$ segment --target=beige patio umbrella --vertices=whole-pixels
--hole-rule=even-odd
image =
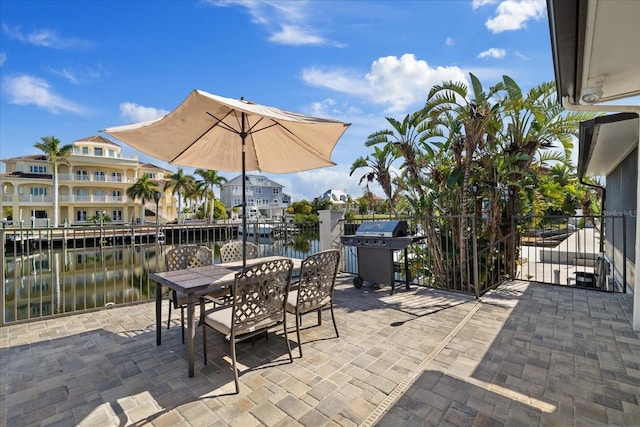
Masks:
[[[199,90],[193,90],[185,100],[173,111],[161,119],[104,129],[104,132],[153,157],[176,165],[223,171],[240,171],[242,175],[242,226],[246,231],[246,171],[254,171],[277,173],[291,173],[335,165],[330,156],[338,140],[350,125],[343,122],[307,116],[243,100],[236,100],[215,95]],[[243,265],[246,265],[246,255],[243,251]],[[242,236],[245,243],[247,233]]]

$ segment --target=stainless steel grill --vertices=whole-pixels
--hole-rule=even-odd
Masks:
[[[410,290],[410,277],[407,258],[407,247],[412,243],[423,239],[423,236],[407,236],[407,221],[370,221],[361,223],[354,235],[347,235],[341,236],[341,244],[348,246],[353,246],[357,248],[358,276],[352,280],[355,288],[361,288],[365,280],[377,284],[386,284],[391,286],[391,294],[394,294],[396,279],[395,281],[396,264],[394,260],[394,252],[398,250],[405,250],[404,260],[405,288]]]

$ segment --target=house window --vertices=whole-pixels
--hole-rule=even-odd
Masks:
[[[87,189],[77,189],[75,193],[76,195],[76,201],[88,201],[89,199],[89,193]]]
[[[95,147],[94,150],[94,155],[97,156],[103,156],[103,148],[97,147]]]
[[[47,212],[43,210],[32,210],[32,217],[36,218],[37,219],[43,219],[47,218]]]
[[[35,196],[46,196],[47,194],[47,189],[43,187],[34,187],[30,188],[30,195]]]
[[[242,199],[237,197],[234,197],[232,200],[232,208],[234,207],[241,206],[242,204]]]
[[[75,173],[76,180],[83,181],[87,181],[89,180],[89,176],[87,171],[85,170],[77,170]]]
[[[122,211],[120,210],[113,210],[112,212],[111,219],[114,221],[122,221]]]
[[[279,204],[279,201],[276,197],[274,200],[273,198],[272,204],[277,205]]]
[[[115,182],[122,182],[122,177],[120,172],[113,172],[111,173],[112,181]]]
[[[94,177],[94,181],[105,181],[105,173],[102,171],[94,171],[93,175]]]
[[[88,155],[89,153],[89,148],[87,147],[82,147],[82,154],[84,155]]]
[[[30,168],[30,172],[33,173],[38,173],[42,174],[47,173],[47,168],[46,166],[38,165],[31,165]]]
[[[109,157],[113,157],[111,158],[115,157],[115,151],[111,149],[108,150],[109,156]]]
[[[146,174],[150,179],[154,179],[156,178],[156,174],[154,173],[146,173]]]
[[[86,221],[87,219],[87,211],[83,210],[77,210],[76,213],[76,221]]]
[[[278,188],[273,188],[272,191],[273,189],[273,194],[278,194],[280,193],[280,189]]]
[[[262,187],[258,187],[254,188],[254,193],[257,194],[262,194]]]

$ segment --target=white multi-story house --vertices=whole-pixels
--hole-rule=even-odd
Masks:
[[[268,178],[260,175],[246,175],[246,185],[245,189],[247,202],[246,210],[248,219],[271,218],[275,218],[282,217],[289,206],[291,202],[291,197],[283,192],[283,186]],[[228,181],[222,186],[222,190],[220,194],[220,201],[225,204],[229,212],[235,207],[242,209],[242,176],[240,175]]]
[[[126,195],[126,190],[134,184],[138,178],[145,174],[158,184],[158,190],[162,193],[158,205],[159,217],[166,221],[174,219],[176,215],[176,202],[170,191],[163,192],[163,186],[170,171],[152,164],[139,162],[136,155],[130,158],[122,156],[122,147],[100,135],[73,141],[73,153],[58,166],[59,201],[59,220],[65,224],[79,225],[88,223],[88,219],[95,215],[109,216],[112,223],[135,223],[143,220],[146,212],[155,212],[156,208],[155,200],[146,200],[145,213],[141,213],[142,209],[140,200],[133,200]],[[0,173],[0,211],[3,218],[10,218],[14,221],[22,220],[25,224],[46,225],[53,217],[53,167],[44,154],[35,154],[0,160],[6,165],[6,173]]]
[[[337,189],[330,189],[325,192],[320,196],[320,200],[325,200],[337,205],[343,205],[348,202],[350,197],[345,191]]]

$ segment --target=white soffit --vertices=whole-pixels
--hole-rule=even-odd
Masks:
[[[640,0],[590,0],[588,4],[586,26],[582,85],[580,93],[585,93],[586,89],[600,87],[603,93],[599,102],[603,102],[640,95]]]
[[[610,123],[600,124],[597,135],[591,143],[593,150],[591,156],[585,175],[590,176],[606,176],[612,172],[638,145],[638,141],[640,129],[640,119],[636,119]]]

